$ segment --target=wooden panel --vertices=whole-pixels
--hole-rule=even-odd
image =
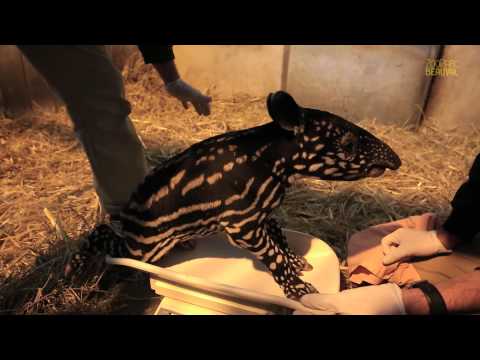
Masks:
[[[25,76],[21,53],[15,45],[0,45],[0,88],[2,92],[6,116],[14,117],[18,116],[31,109],[31,96],[25,80]]]
[[[453,60],[453,70],[456,70],[456,74],[443,74],[447,76],[436,76],[434,81],[426,111],[426,122],[433,122],[442,129],[464,132],[468,132],[474,129],[480,130],[480,103],[479,99],[480,93],[480,45],[450,45],[445,47],[443,54],[443,60]]]
[[[36,69],[32,66],[26,57],[22,55],[23,67],[24,65],[26,83],[29,89],[32,101],[43,107],[53,107],[57,106],[62,103],[61,99],[58,97],[54,91],[48,84],[41,74],[38,73]]]
[[[2,91],[0,86],[0,118],[2,115],[3,117],[5,113],[4,102]]]
[[[52,107],[62,105],[62,100],[30,63],[15,45],[0,45],[0,113],[4,113],[10,117],[17,117],[32,109],[32,103],[34,102],[43,107]],[[129,56],[136,50],[134,45],[106,45],[106,50],[115,66],[121,71]]]

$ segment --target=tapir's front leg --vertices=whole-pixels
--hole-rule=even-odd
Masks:
[[[298,275],[302,275],[302,271],[311,271],[313,268],[304,257],[298,255],[293,252],[289,246],[286,237],[283,232],[278,222],[273,218],[271,217],[265,220],[266,225],[265,226],[266,230],[275,243],[280,246],[281,249],[285,251],[287,257],[296,269]]]
[[[246,234],[256,234],[251,237],[244,234],[246,232],[234,227],[227,227],[226,229],[229,241],[237,246],[248,250],[253,254],[265,265],[288,298],[298,299],[306,294],[318,292],[311,284],[300,279],[297,268],[292,262],[292,257],[274,241],[267,228],[267,224],[263,223],[262,228],[257,231],[250,230]]]

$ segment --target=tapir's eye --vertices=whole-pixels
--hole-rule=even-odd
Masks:
[[[343,149],[348,155],[353,156],[356,151],[358,139],[356,135],[351,132],[348,132],[341,138],[340,143]]]

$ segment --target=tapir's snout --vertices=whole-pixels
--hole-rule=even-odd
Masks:
[[[401,160],[397,153],[386,144],[377,139],[374,139],[377,141],[377,145],[372,157],[371,161],[371,165],[366,173],[370,177],[378,177],[382,175],[387,168],[394,171],[399,169],[402,164]]]
[[[402,163],[402,162],[399,156],[392,150],[392,158],[389,163],[388,168],[392,170],[397,170],[401,167]]]

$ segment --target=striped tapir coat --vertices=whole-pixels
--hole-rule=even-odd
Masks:
[[[271,217],[272,211],[282,203],[286,189],[292,182],[295,175],[303,175],[328,180],[357,180],[365,177],[381,175],[386,168],[395,170],[401,165],[400,159],[391,148],[368,132],[337,116],[327,112],[299,107],[290,95],[284,92],[277,92],[268,96],[267,107],[273,122],[246,130],[232,132],[210,138],[198,143],[154,169],[139,187],[120,216],[122,227],[122,237],[115,236],[110,227],[103,225],[97,227],[89,237],[80,252],[73,256],[68,268],[78,270],[92,253],[107,253],[113,256],[129,257],[152,263],[156,262],[177,244],[198,237],[221,231],[225,232],[231,244],[249,251],[261,260],[288,297],[297,298],[305,294],[315,292],[314,287],[300,278],[302,271],[312,269],[309,264],[290,250],[279,226]]]

